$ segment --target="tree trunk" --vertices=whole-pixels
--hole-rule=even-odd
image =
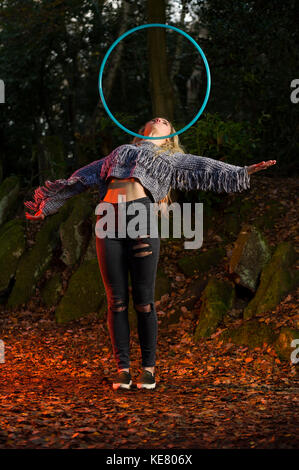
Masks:
[[[155,116],[164,117],[172,121],[174,117],[174,92],[170,77],[170,73],[168,67],[166,45],[166,28],[153,27],[147,29],[148,54],[149,58],[150,82],[150,88],[152,103],[152,111],[154,118]],[[165,24],[166,20],[165,7],[165,0],[147,0],[148,23],[160,23]]]
[[[173,84],[174,89],[175,93],[175,109],[177,109],[178,115],[182,116],[184,112],[184,108],[181,101],[180,97],[180,93],[177,86],[175,82],[175,78],[179,71],[181,62],[181,57],[183,46],[183,40],[186,40],[182,34],[177,34],[177,38],[175,51],[174,58],[172,64],[170,77]],[[183,29],[184,25],[185,17],[187,12],[188,6],[188,0],[182,0],[182,8],[180,18],[180,28]]]
[[[114,82],[121,59],[124,45],[123,40],[116,46],[116,50],[114,56],[114,61],[110,68],[106,79],[105,94],[105,99],[108,104],[112,91]],[[100,98],[95,108],[91,118],[87,125],[86,131],[86,135],[94,135],[95,129],[99,127],[102,114],[104,107]],[[127,0],[123,0],[122,7],[121,23],[117,38],[127,31],[128,27],[129,16],[130,4]]]

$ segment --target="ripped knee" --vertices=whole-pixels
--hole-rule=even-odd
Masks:
[[[112,303],[111,303],[110,307],[112,311],[114,311],[118,312],[123,311],[127,309],[127,303],[121,300],[119,300]]]
[[[140,240],[141,237],[138,237],[137,242],[133,247],[133,250],[135,250],[139,248],[148,247],[151,246],[147,243],[142,243],[142,240]],[[137,252],[134,253],[134,256],[137,257],[142,257],[147,256],[153,253],[151,252],[153,251],[148,251],[148,248],[147,249],[147,251]],[[150,235],[145,235],[144,237],[143,235],[142,238],[147,237]]]
[[[135,309],[139,312],[147,312],[147,313],[151,312],[152,308],[152,304],[150,303],[145,305],[139,304],[133,304],[135,305]]]

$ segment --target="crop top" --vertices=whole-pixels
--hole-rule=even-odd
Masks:
[[[250,177],[247,170],[247,166],[241,167],[210,158],[179,152],[172,153],[167,150],[156,155],[154,151],[160,147],[148,140],[143,140],[135,144],[128,144],[120,145],[104,158],[94,161],[77,170],[67,179],[58,179],[54,181],[45,181],[45,186],[38,187],[34,193],[34,201],[27,201],[23,204],[31,210],[36,211],[41,210],[44,215],[55,214],[63,205],[67,199],[81,192],[94,185],[98,186],[100,201],[104,198],[108,188],[107,180],[110,175],[119,178],[137,178],[144,188],[148,190],[154,202],[158,202],[166,196],[170,188],[185,190],[192,190],[197,189],[206,191],[210,190],[216,192],[239,192],[250,188]]]

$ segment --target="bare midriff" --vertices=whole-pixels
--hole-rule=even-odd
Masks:
[[[144,188],[140,182],[135,178],[121,178],[110,177],[108,180],[108,188],[105,196],[103,201],[112,203],[116,203],[124,201],[128,202],[129,201],[137,199],[148,196],[146,193]]]

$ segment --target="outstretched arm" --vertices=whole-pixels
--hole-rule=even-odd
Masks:
[[[175,188],[188,190],[199,189],[206,191],[210,190],[216,192],[239,192],[250,188],[250,179],[249,175],[254,172],[266,168],[275,161],[261,162],[260,166],[255,165],[247,166],[238,166],[206,157],[178,152],[172,154],[162,154],[163,158],[167,159],[168,163],[172,165],[173,170],[171,180],[171,186]]]
[[[95,161],[77,170],[67,179],[59,179],[55,181],[46,181],[44,186],[39,187],[35,190],[34,197],[34,201],[28,201],[24,202],[24,205],[36,213],[33,215],[26,213],[26,218],[34,220],[37,219],[43,219],[46,215],[55,214],[63,206],[67,199],[86,190],[91,186],[104,184],[100,177],[101,168],[105,158]]]

